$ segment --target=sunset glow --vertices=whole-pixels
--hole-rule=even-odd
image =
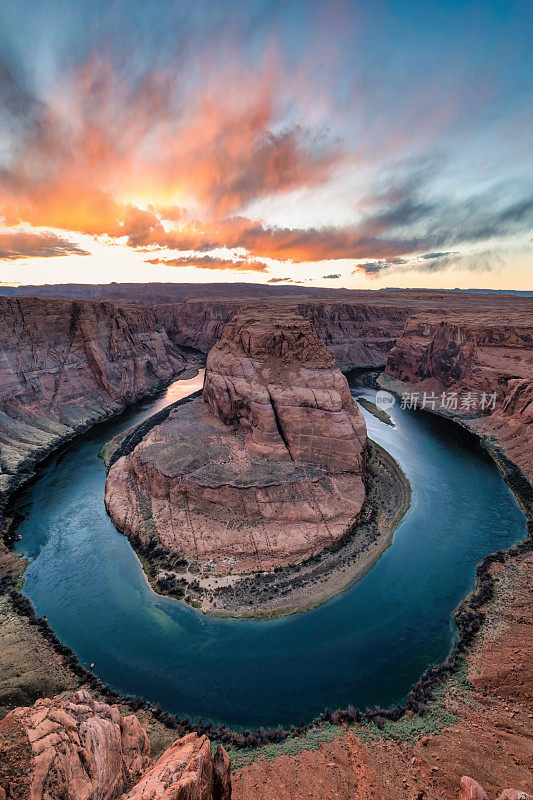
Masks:
[[[294,3],[280,9],[256,0],[239,15],[229,2],[196,17],[187,4],[162,2],[153,14],[148,4],[133,2],[131,19],[125,20],[118,3],[73,3],[65,14],[50,0],[36,7],[27,0],[5,0],[0,6],[0,38],[10,42],[0,56],[0,281],[10,283],[138,281],[289,280],[350,287],[413,286],[531,288],[533,215],[531,81],[533,73],[526,21],[532,22],[530,3],[508,15],[505,8],[449,7],[448,16],[431,4],[385,3],[373,20],[356,4]],[[433,56],[443,24],[448,35],[446,60]],[[490,35],[497,26],[500,32],[496,49]]]

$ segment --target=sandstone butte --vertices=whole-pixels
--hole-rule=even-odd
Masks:
[[[167,550],[180,553],[219,574],[254,572],[300,561],[341,540],[359,516],[365,497],[364,479],[366,435],[365,422],[351,396],[347,382],[309,320],[289,312],[263,313],[256,311],[239,314],[225,326],[222,337],[209,353],[202,399],[196,399],[174,410],[166,421],[153,428],[132,452],[116,460],[108,474],[105,497],[106,507],[117,528],[144,545],[154,538]]]
[[[13,709],[0,723],[0,800],[116,800],[227,800],[231,798],[230,762],[226,751],[219,745],[214,757],[208,737],[191,733],[174,742],[155,762],[151,764],[149,739],[135,715],[122,716],[117,706],[96,701],[83,689],[76,692],[70,701],[58,697],[38,700],[33,706]]]

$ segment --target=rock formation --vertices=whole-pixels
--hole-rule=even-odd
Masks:
[[[127,800],[227,800],[231,797],[230,763],[226,751],[220,745],[213,760],[210,741],[205,737],[192,733],[177,741],[151,766],[149,739],[135,715],[121,716],[118,707],[95,701],[86,690],[79,690],[69,702],[59,698],[38,700],[32,707],[18,708],[9,713],[0,723],[0,798],[12,800],[111,800],[121,797]]]
[[[413,375],[418,366],[413,356],[421,342],[416,329],[423,314],[434,323],[455,321],[462,326],[473,314],[480,324],[497,324],[505,330],[518,317],[531,319],[533,300],[504,294],[486,295],[428,291],[350,291],[291,286],[277,287],[256,284],[140,284],[74,285],[0,288],[0,313],[3,325],[0,334],[0,508],[9,493],[30,474],[36,462],[77,432],[121,409],[126,404],[162,386],[184,367],[180,346],[189,346],[208,352],[220,337],[225,324],[241,311],[267,309],[273,314],[293,311],[309,319],[341,369],[384,365],[394,345],[399,342],[389,364],[389,373],[397,378],[400,370]],[[511,385],[514,401],[491,417],[489,434],[494,434],[513,460],[523,450],[522,425],[522,413],[527,407],[527,387]],[[526,378],[517,360],[507,379]],[[482,362],[479,370],[492,370],[490,362]],[[446,349],[444,328],[440,335],[442,349]]]
[[[529,478],[533,478],[533,329],[531,312],[508,312],[505,318],[487,319],[486,315],[471,313],[467,315],[431,313],[420,314],[409,319],[401,336],[391,351],[384,374],[403,383],[395,388],[401,391],[435,394],[437,401],[435,410],[441,410],[441,394],[456,393],[458,400],[457,407],[450,412],[480,436],[485,436],[504,449],[508,457],[518,465]],[[481,408],[482,395],[496,395],[494,407]],[[471,393],[473,403],[463,404],[462,398],[467,393]]]
[[[205,736],[198,737],[197,733],[191,733],[178,740],[166,750],[153,766],[149,768],[135,786],[124,796],[123,800],[208,800],[228,800],[231,796],[230,763],[229,756],[220,744],[213,758],[210,740]]]
[[[226,425],[234,425],[246,431],[248,453],[275,460],[314,463],[342,472],[347,464],[361,473],[361,454],[365,436],[363,420],[352,399],[346,379],[336,367],[333,358],[318,338],[312,323],[296,315],[280,312],[275,316],[243,313],[226,325],[222,337],[209,353],[203,393],[203,397],[212,414]]]
[[[153,310],[137,307],[119,308],[104,302],[77,300],[22,298],[0,298],[0,467],[0,503],[37,461],[54,447],[77,432],[123,409],[125,405],[163,386],[184,368],[185,362],[181,353],[157,323]]]
[[[176,343],[197,348],[205,352],[209,351],[219,339],[226,323],[237,313],[268,311],[272,314],[294,312],[309,319],[314,326],[319,337],[327,347],[341,369],[349,369],[353,367],[384,366],[389,352],[401,333],[405,322],[412,310],[407,303],[389,304],[378,304],[375,297],[365,302],[322,301],[316,300],[272,301],[267,300],[259,304],[252,299],[236,301],[232,300],[207,301],[191,300],[178,304],[158,305],[155,310],[170,339]]]
[[[463,776],[460,783],[459,800],[489,800],[488,796],[484,789],[474,780],[467,776]],[[514,789],[504,789],[496,800],[533,800],[533,795],[523,791]]]
[[[203,570],[238,573],[265,570],[300,561],[341,540],[358,518],[365,496],[363,479],[366,431],[363,419],[351,397],[347,382],[308,320],[294,314],[278,312],[277,317],[256,312],[238,315],[226,326],[221,340],[208,355],[203,397],[177,408],[164,423],[155,427],[131,452],[112,464],[106,484],[106,506],[117,528],[147,547],[155,541],[169,551],[197,561]]]

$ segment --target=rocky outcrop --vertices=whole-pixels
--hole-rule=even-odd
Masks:
[[[149,739],[135,715],[122,716],[118,707],[95,701],[86,690],[79,690],[69,702],[59,698],[38,700],[32,707],[14,709],[0,723],[0,797],[12,800],[111,800],[121,797],[127,800],[228,800],[231,796],[230,763],[226,751],[220,745],[213,759],[210,742],[206,737],[191,733],[177,741],[151,766]]]
[[[191,733],[176,741],[145,773],[133,789],[124,796],[123,800],[198,800],[229,800],[231,796],[230,763],[229,756],[220,744],[213,758],[210,740],[205,736],[199,736],[195,733]]]
[[[395,388],[408,392],[418,392],[418,403],[422,402],[424,393],[436,396],[427,409],[449,412],[474,431],[501,447],[509,458],[517,464],[529,478],[533,478],[533,328],[530,313],[508,312],[505,320],[500,317],[492,320],[481,314],[460,315],[420,314],[409,319],[401,336],[389,355],[385,375],[403,382]],[[449,398],[455,394],[456,402]]]
[[[365,496],[363,479],[366,430],[362,417],[351,397],[347,383],[307,319],[279,312],[273,319],[269,314],[243,313],[227,325],[221,340],[209,354],[202,400],[196,399],[171,412],[166,422],[152,429],[130,454],[119,459],[111,466],[106,485],[105,504],[116,526],[145,549],[159,545],[198,563],[199,568],[220,574],[262,571],[302,560],[341,540],[358,518]]]
[[[0,298],[0,478],[0,503],[31,469],[36,462],[61,442],[94,423],[122,410],[126,404],[160,388],[184,369],[185,362],[179,348],[171,342],[152,310],[138,307],[117,307],[109,303],[95,301],[27,298]]]
[[[59,698],[38,700],[33,707],[14,709],[0,724],[0,745],[1,761],[8,760],[11,764],[10,776],[0,778],[0,782],[8,798],[29,796],[34,800],[87,800],[98,797],[102,800],[111,800],[120,796],[148,766],[150,758],[150,746],[147,736],[134,715],[122,717],[117,707],[94,701],[86,690],[79,690],[69,702]]]
[[[467,776],[463,776],[460,783],[459,800],[489,800],[488,796],[484,789],[474,780]],[[504,789],[496,800],[533,800],[533,795],[521,790],[511,789]]]

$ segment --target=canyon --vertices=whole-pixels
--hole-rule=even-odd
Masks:
[[[203,397],[185,404],[109,470],[121,494],[136,480],[153,507],[127,523],[128,509],[111,510],[122,528],[153,520],[172,538],[175,522],[164,509],[186,462],[190,468],[193,456],[183,450],[192,430],[202,434],[224,459],[231,449],[234,466],[249,469],[254,461],[272,460],[287,482],[302,481],[306,491],[327,479],[341,482],[326,499],[346,493],[353,501],[346,517],[355,518],[362,507],[363,431],[340,384],[337,367],[384,369],[377,381],[393,393],[497,393],[495,408],[486,410],[449,409],[438,404],[428,410],[451,417],[481,438],[505,473],[520,482],[523,507],[531,514],[533,446],[533,300],[521,297],[424,292],[329,292],[234,290],[180,287],[173,298],[165,287],[117,287],[111,289],[81,288],[77,297],[58,296],[54,286],[43,299],[33,289],[0,300],[2,323],[0,347],[0,502],[4,506],[15,489],[30,478],[38,462],[61,444],[143,396],[156,392],[187,369],[191,348],[211,354]],[[259,753],[255,762],[233,767],[233,797],[283,800],[296,794],[323,799],[342,797],[396,799],[400,794],[429,800],[485,796],[477,781],[495,798],[505,786],[517,786],[500,797],[524,797],[531,786],[531,557],[528,551],[492,565],[496,589],[474,647],[466,656],[466,678],[446,686],[444,721],[433,731],[427,718],[407,736],[402,729],[383,737],[380,727],[342,727],[330,743],[273,757]],[[213,757],[208,739],[192,734],[173,742],[168,731],[160,757],[151,762],[147,735],[136,718],[89,696],[84,687],[72,698],[73,679],[59,655],[40,642],[38,630],[18,621],[21,646],[30,660],[39,652],[38,685],[63,695],[14,709],[0,722],[0,799],[54,797],[138,800],[229,797],[229,757],[221,747]],[[293,402],[302,388],[291,373],[290,384],[263,401],[270,380],[259,373],[260,402],[243,379],[248,362],[257,362],[264,331],[255,339],[241,336],[238,322],[266,314],[285,328],[294,312],[315,328],[321,343],[319,372],[328,374],[341,400]],[[263,539],[262,548],[242,549],[242,570],[271,568],[308,556],[327,542],[316,516],[310,522],[322,531],[310,542],[296,524],[289,554],[280,529],[274,550]],[[299,462],[316,451],[298,437],[300,419],[319,418],[324,414],[344,414],[341,427],[351,426],[354,436],[333,437],[335,446],[319,447],[320,463]],[[223,503],[208,494],[220,489],[219,475],[189,484],[203,505],[245,508],[242,485],[233,487]],[[341,465],[348,451],[359,465],[345,485]],[[205,560],[224,561],[225,555],[206,537]],[[2,576],[18,572],[3,546],[0,553]],[[179,540],[179,549],[191,546],[197,556],[195,542]]]
[[[351,396],[347,382],[308,319],[281,310],[276,314],[256,311],[237,314],[224,328],[221,338],[208,354],[202,400],[197,398],[173,410],[166,421],[154,427],[131,452],[114,461],[107,475],[105,505],[117,528],[142,545],[145,558],[150,541],[197,564],[200,572],[241,574],[295,564],[342,540],[359,517],[365,497],[364,481],[366,442],[365,423]]]
[[[312,290],[297,286],[273,287],[250,284],[175,285],[169,284],[112,284],[105,286],[2,287],[0,302],[2,363],[0,367],[0,506],[4,505],[12,491],[30,477],[36,464],[56,447],[95,422],[109,417],[140,397],[160,389],[185,369],[191,347],[206,354],[220,337],[225,324],[238,312],[248,309],[294,312],[309,319],[341,369],[368,368],[385,369],[390,379],[402,380],[423,391],[425,386],[439,391],[457,382],[447,364],[446,325],[451,324],[462,331],[463,342],[454,361],[454,370],[462,363],[462,389],[497,387],[500,399],[493,413],[481,415],[471,428],[486,438],[490,437],[524,472],[531,449],[531,350],[533,299],[505,294],[472,294],[418,290],[380,291]],[[426,351],[423,368],[412,356]],[[442,341],[441,356],[435,335],[439,328]],[[480,356],[475,375],[470,378],[470,368]],[[428,358],[435,345],[437,357]]]

